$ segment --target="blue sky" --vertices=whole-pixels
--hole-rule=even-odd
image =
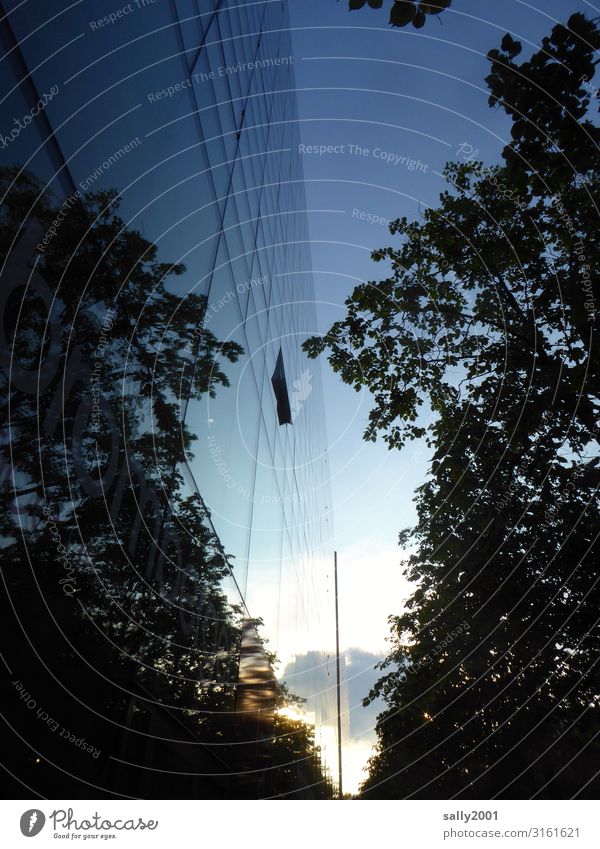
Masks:
[[[350,13],[346,3],[333,0],[306,0],[291,3],[295,63],[303,150],[297,153],[304,161],[315,283],[321,332],[343,315],[342,303],[356,283],[385,277],[385,267],[370,260],[371,249],[394,243],[382,219],[415,218],[447,188],[441,173],[446,161],[456,159],[459,146],[467,142],[487,164],[498,161],[508,137],[509,122],[502,111],[490,108],[484,79],[490,73],[486,53],[498,45],[507,30],[524,44],[522,58],[534,51],[556,22],[565,22],[575,10],[596,16],[598,8],[589,3],[546,0],[542,2],[454,0],[452,10],[429,20],[423,29],[393,29],[387,26],[389,1],[382,10],[365,9]],[[413,491],[427,473],[427,452],[422,444],[391,452],[382,444],[364,443],[362,436],[370,405],[368,395],[344,386],[323,362],[335,526],[335,543],[340,557],[341,646],[361,649],[349,655],[349,674],[357,676],[350,687],[351,716],[360,714],[359,691],[370,688],[372,663],[385,651],[388,614],[398,613],[410,589],[402,577],[397,532],[415,521]],[[351,721],[351,730],[364,735],[349,743],[344,754],[350,790],[356,785],[373,736],[363,718]],[[330,147],[324,155],[314,149]]]

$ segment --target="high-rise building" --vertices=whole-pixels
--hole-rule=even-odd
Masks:
[[[330,792],[319,771],[336,776],[336,720],[331,523],[323,395],[319,369],[302,354],[302,341],[317,330],[301,160],[288,3],[277,0],[134,0],[130,3],[3,1],[0,24],[3,52],[0,158],[2,169],[2,306],[7,336],[1,363],[9,401],[2,438],[4,492],[10,508],[2,533],[11,638],[7,651],[12,742],[6,753],[10,772],[36,794],[86,798],[104,795],[162,797],[317,795]],[[306,701],[302,708],[291,699],[296,683]],[[314,726],[314,744],[300,716]]]

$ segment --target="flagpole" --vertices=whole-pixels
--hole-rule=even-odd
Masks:
[[[339,625],[338,585],[337,558],[337,550],[334,554],[335,597],[336,640],[336,656],[337,678],[337,712],[338,764],[339,786],[339,798],[343,800],[342,777],[342,748],[341,725],[341,690],[340,667]]]

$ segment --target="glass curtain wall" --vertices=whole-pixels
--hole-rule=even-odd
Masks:
[[[4,490],[9,509],[2,539],[14,649],[8,652],[15,747],[8,760],[17,780],[47,796],[53,781],[72,797],[128,796],[317,795],[330,791],[318,771],[337,779],[332,530],[323,395],[318,366],[303,355],[300,345],[316,328],[294,77],[294,62],[287,3],[137,0],[125,5],[86,0],[80,4],[3,1],[2,12],[3,71],[0,158],[2,173],[3,302],[7,349],[2,365],[8,401],[2,439]],[[303,737],[301,717],[314,725],[314,745],[292,746]],[[55,723],[75,738],[67,746],[52,729]],[[23,708],[23,692],[37,703],[33,713]]]

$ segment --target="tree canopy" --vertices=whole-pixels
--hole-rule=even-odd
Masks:
[[[400,449],[411,440],[424,440],[431,452],[429,475],[416,492],[417,526],[400,534],[401,545],[415,548],[405,567],[416,588],[403,613],[391,617],[392,649],[370,698],[382,696],[387,706],[377,722],[378,744],[363,791],[368,797],[487,798],[595,796],[597,789],[598,658],[597,611],[600,601],[596,568],[598,524],[600,365],[596,323],[600,295],[596,197],[600,183],[599,130],[590,115],[596,49],[600,46],[597,24],[576,13],[565,25],[557,25],[528,60],[517,62],[522,46],[507,33],[499,49],[490,51],[490,106],[503,108],[511,120],[511,142],[502,150],[503,163],[485,166],[464,146],[444,170],[448,188],[418,221],[399,219],[389,226],[397,241],[372,253],[386,277],[357,286],[346,302],[346,315],[323,336],[310,339],[305,348],[313,358],[324,351],[336,373],[357,390],[367,386],[374,401],[364,438],[385,440],[391,449]]]

